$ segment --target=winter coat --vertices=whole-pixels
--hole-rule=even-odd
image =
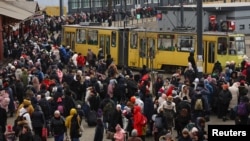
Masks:
[[[65,119],[61,116],[59,117],[53,117],[51,120],[51,130],[54,135],[55,136],[60,135],[66,132],[65,121]]]
[[[21,108],[19,114],[19,116],[23,116],[25,119],[25,121],[19,121],[17,124],[20,125],[25,124],[22,122],[25,122],[26,125],[26,122],[31,130],[34,129],[32,127],[32,123],[30,115],[26,109],[25,108]]]
[[[40,128],[44,126],[46,121],[45,122],[45,118],[40,106],[38,104],[35,108],[35,111],[32,113],[31,118],[32,123],[32,127],[37,128],[39,128],[40,126]]]
[[[70,111],[70,115],[66,117],[65,121],[65,125],[67,129],[70,129],[71,127],[71,120],[74,115],[77,114],[77,110],[74,108],[73,107]],[[78,121],[80,125],[80,117],[78,117]]]
[[[70,112],[71,108],[75,108],[75,104],[73,99],[72,96],[66,95],[65,94],[65,98],[63,98],[64,112],[63,111],[64,117],[71,115],[70,114]],[[65,106],[66,105],[68,106]]]
[[[230,93],[231,91],[232,96],[232,100],[230,101],[229,108],[231,109],[235,107],[237,105],[238,101],[239,91],[239,87],[238,89],[239,84],[240,83],[236,82],[230,87],[229,88]]]
[[[138,133],[138,136],[142,136],[143,134],[143,127],[141,123],[142,117],[144,115],[142,115],[140,106],[134,106],[133,113],[134,113],[133,118],[134,119],[133,124],[134,129],[136,129]]]
[[[21,133],[19,136],[19,141],[33,141],[33,136],[31,131],[26,132],[25,134]]]
[[[222,90],[219,94],[218,100],[219,98],[219,103],[226,105],[228,105],[232,99],[232,95],[230,91],[228,90]]]
[[[94,141],[103,141],[104,126],[102,120],[100,119],[98,120],[97,121],[97,125],[95,129]]]

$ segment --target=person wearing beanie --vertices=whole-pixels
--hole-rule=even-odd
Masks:
[[[54,115],[51,120],[51,131],[53,134],[51,135],[54,135],[54,140],[57,141],[64,140],[64,133],[66,133],[65,120],[61,115],[59,110],[56,110],[54,113]]]
[[[178,141],[192,141],[192,139],[189,133],[189,130],[186,128],[185,127],[182,131],[182,135],[178,138]]]
[[[131,137],[128,138],[128,141],[142,141],[142,140],[139,136],[138,138],[138,133],[136,129],[133,129],[131,133]]]
[[[176,112],[176,105],[173,101],[173,97],[172,96],[168,96],[166,101],[165,101],[158,107],[157,112],[159,113],[163,112],[164,115],[168,124],[168,128],[171,132],[172,130],[172,129],[174,126],[174,115]]]

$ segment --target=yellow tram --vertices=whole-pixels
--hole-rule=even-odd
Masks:
[[[64,27],[63,25],[62,36],[62,44],[65,46],[70,46],[72,50],[76,52],[81,52],[85,57],[87,54],[88,49],[91,49],[96,55],[101,48],[103,51],[105,59],[107,55],[111,55],[111,56],[116,64],[125,64],[123,63],[128,61],[123,58],[127,58],[127,54],[123,53],[128,51],[128,32],[129,26],[125,29],[121,27],[112,27],[92,26],[70,25],[65,25]],[[122,31],[127,30],[124,32]]]
[[[195,51],[195,58],[197,58],[197,36],[195,32],[174,32],[151,31],[143,29],[135,29],[130,32],[129,54],[128,61],[128,66],[133,67],[140,68],[145,65],[153,69],[174,70],[178,67],[188,67],[188,57],[191,50]],[[218,61],[222,64],[223,68],[225,66],[227,61],[234,61],[238,66],[242,60],[242,56],[246,54],[245,42],[245,38],[244,34],[227,33],[219,32],[204,32],[203,35],[203,73],[211,73],[215,62]]]
[[[197,58],[197,37],[196,32],[188,31],[184,32],[174,31],[171,32],[155,31],[148,30],[131,27],[112,27],[92,26],[70,25],[64,25],[62,33],[62,42],[65,46],[69,45],[75,52],[80,52],[85,56],[90,48],[94,53],[98,53],[98,49],[102,48],[104,53],[105,57],[110,54],[116,64],[120,66],[126,65],[132,68],[141,68],[145,65],[152,69],[173,70],[179,67],[186,67],[188,64],[188,57],[191,50],[195,51],[195,58]],[[246,53],[245,42],[245,34],[240,34],[225,32],[203,32],[203,73],[211,73],[215,62],[218,61],[225,67],[227,61],[234,61],[238,66]]]

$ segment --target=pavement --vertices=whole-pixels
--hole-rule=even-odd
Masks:
[[[96,127],[88,127],[87,123],[83,120],[82,125],[84,127],[84,131],[82,137],[81,136],[80,141],[92,141],[94,140],[95,128]],[[228,120],[225,122],[222,121],[222,119],[218,119],[216,116],[212,115],[209,122],[207,122],[207,125],[234,125],[234,121],[232,120]],[[15,118],[11,117],[13,118],[8,118],[8,120],[7,124],[11,124],[13,125]],[[145,141],[152,141],[154,140],[152,136],[149,136],[148,138],[147,136]],[[54,138],[52,137],[50,137],[46,140],[49,141],[54,141]],[[103,141],[111,141],[106,139],[105,138],[105,134],[104,132],[104,137]],[[173,132],[173,137],[176,137],[176,131]],[[207,126],[206,127],[207,129]]]

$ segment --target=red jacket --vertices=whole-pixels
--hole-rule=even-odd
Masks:
[[[134,106],[133,114],[134,112],[133,117],[134,120],[133,125],[134,129],[136,129],[138,133],[138,136],[142,136],[143,134],[143,124],[142,126],[141,122],[143,115],[142,115],[140,106]]]
[[[85,64],[85,59],[81,54],[80,56],[78,55],[77,59],[76,57],[77,63],[77,65],[80,66],[84,66]]]

